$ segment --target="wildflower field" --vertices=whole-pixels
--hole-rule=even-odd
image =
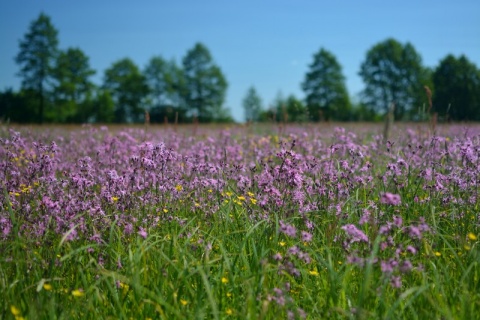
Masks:
[[[480,189],[480,126],[443,125],[433,132],[424,124],[394,126],[388,141],[384,141],[379,126],[359,125],[343,128],[330,125],[276,127],[186,128],[182,129],[145,127],[129,128],[84,127],[70,128],[0,128],[0,319],[480,319]]]

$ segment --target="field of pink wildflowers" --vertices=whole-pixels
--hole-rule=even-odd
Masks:
[[[80,128],[0,128],[0,283],[0,318],[31,319],[128,319],[441,319],[474,319],[480,317],[480,251],[477,238],[480,233],[480,126],[468,125],[441,126],[433,133],[423,124],[395,126],[388,141],[384,141],[379,127],[368,125],[344,128],[331,125],[317,126],[263,127],[133,128],[84,127]]]

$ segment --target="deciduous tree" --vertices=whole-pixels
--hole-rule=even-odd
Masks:
[[[144,71],[145,78],[149,87],[149,96],[153,107],[154,106],[172,106],[179,107],[182,105],[181,96],[182,90],[184,90],[184,79],[183,70],[178,66],[174,60],[168,61],[159,56],[153,56]]]
[[[245,116],[246,121],[259,121],[263,109],[261,97],[258,94],[254,86],[251,86],[248,90],[242,102],[243,108],[244,108]]]
[[[83,122],[87,119],[83,116],[86,113],[80,110],[91,97],[94,85],[90,79],[91,76],[95,74],[94,70],[90,68],[89,59],[79,48],[70,48],[65,51],[61,51],[57,59],[55,67],[53,71],[53,76],[55,80],[54,91],[55,110],[56,120],[60,122],[71,121],[78,121]]]
[[[144,101],[148,92],[148,87],[145,78],[136,65],[130,58],[124,58],[114,63],[110,68],[105,71],[104,86],[105,89],[109,90],[112,98],[115,103],[115,122],[121,123],[124,122],[137,122],[141,121],[144,111]]]
[[[318,121],[322,118],[332,118],[340,120],[348,120],[349,114],[351,107],[349,98],[345,83],[345,78],[342,73],[342,69],[335,56],[327,50],[322,48],[313,56],[313,61],[309,67],[309,71],[305,74],[305,79],[301,86],[306,95],[305,99],[311,120]]]
[[[366,86],[363,92],[363,102],[372,107],[378,112],[382,111],[387,112],[391,104],[395,104],[395,118],[399,119],[404,118],[407,111],[417,107],[425,101],[424,97],[423,86],[428,82],[426,69],[422,66],[422,61],[421,57],[410,43],[402,44],[393,39],[388,39],[375,45],[367,52],[365,61],[361,65],[360,74]]]
[[[38,18],[31,23],[29,30],[24,37],[19,43],[20,50],[15,59],[16,63],[20,66],[20,70],[19,75],[22,79],[22,89],[35,92],[38,98],[38,120],[41,124],[44,119],[45,100],[47,93],[51,91],[51,87],[52,71],[58,51],[58,32],[47,15],[41,13]]]
[[[438,65],[433,74],[433,81],[435,90],[433,98],[433,103],[434,109],[438,112],[441,117],[445,117],[452,120],[480,120],[480,72],[475,64],[471,63],[463,54],[458,58],[452,55],[447,55]]]
[[[196,116],[202,122],[206,122],[216,120],[217,115],[225,114],[225,110],[222,110],[227,88],[227,82],[220,68],[215,64],[209,51],[203,44],[197,43],[193,48],[189,50],[183,60],[183,69],[185,77],[185,90],[183,94],[185,102],[189,111],[192,116]]]

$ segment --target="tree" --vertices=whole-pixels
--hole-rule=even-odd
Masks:
[[[29,123],[34,122],[39,120],[35,117],[36,113],[35,111],[37,100],[36,93],[30,90],[23,90],[19,92],[15,92],[10,88],[3,91],[5,92],[0,92],[0,121],[7,121],[15,123]]]
[[[164,60],[161,56],[156,56],[151,58],[147,66],[143,72],[149,87],[149,95],[152,102],[152,106],[172,106],[179,107],[182,105],[181,94],[184,87],[184,78],[182,69],[178,66],[174,60],[168,61]]]
[[[95,97],[89,104],[90,108],[88,108],[89,112],[89,118],[92,122],[101,123],[112,123],[115,119],[115,104],[109,91],[100,89],[101,90],[97,90]]]
[[[393,39],[388,39],[373,46],[367,53],[365,61],[361,65],[360,74],[366,86],[363,92],[364,103],[373,107],[375,110],[387,112],[391,104],[395,104],[395,118],[399,119],[403,118],[407,111],[417,107],[424,101],[423,87],[428,80],[426,71],[422,65],[422,61],[421,57],[410,43],[402,44]]]
[[[471,62],[462,54],[458,59],[452,55],[449,55],[440,61],[432,76],[435,90],[433,98],[433,105],[436,112],[443,117],[447,117],[452,120],[480,120],[480,72],[475,64]]]
[[[341,120],[347,120],[351,109],[349,98],[345,83],[345,78],[342,73],[342,69],[335,56],[326,50],[322,48],[314,55],[312,64],[310,64],[309,69],[305,76],[305,79],[301,86],[306,95],[305,99],[311,120],[318,121],[324,118],[335,118]]]
[[[304,122],[308,121],[307,109],[304,105],[301,100],[298,99],[292,94],[287,97],[287,98],[284,102],[285,109],[288,116],[287,122]]]
[[[57,38],[58,32],[52,24],[49,17],[42,13],[37,19],[31,23],[29,30],[24,37],[19,43],[20,50],[15,59],[16,63],[20,66],[19,76],[22,77],[22,89],[27,90],[31,90],[35,92],[38,98],[38,121],[43,124],[44,116],[45,97],[49,89],[52,71],[57,54],[58,39]]]
[[[308,114],[307,109],[301,100],[297,99],[292,93],[285,99],[283,95],[279,90],[272,104],[272,107],[266,112],[262,113],[261,120],[266,121],[272,119],[276,121],[283,122],[303,122],[308,121]]]
[[[246,121],[260,121],[260,116],[262,112],[263,107],[262,106],[262,101],[255,88],[255,87],[251,86],[248,90],[242,102],[245,113],[245,117]]]
[[[189,50],[183,60],[183,67],[185,78],[185,89],[183,96],[188,109],[191,116],[196,116],[202,122],[206,122],[215,120],[217,115],[223,115],[225,112],[222,108],[225,98],[227,86],[227,82],[220,68],[214,62],[208,49],[202,43],[197,43],[193,48]]]
[[[56,108],[55,112],[57,121],[63,122],[68,121],[78,121],[82,122],[86,121],[85,112],[78,109],[86,106],[81,106],[91,98],[92,92],[94,85],[89,78],[96,73],[90,67],[88,57],[79,48],[70,48],[65,51],[61,51],[57,59],[55,67],[53,71],[53,76],[55,80],[54,92],[54,96]]]
[[[104,85],[104,89],[108,89],[115,104],[115,122],[119,123],[126,122],[139,122],[145,111],[143,105],[145,99],[149,91],[144,77],[133,61],[128,58],[124,58],[114,63],[110,68],[105,71]]]
[[[144,71],[144,75],[149,88],[148,101],[151,122],[163,122],[165,118],[171,122],[177,120],[184,121],[185,115],[185,104],[183,100],[183,93],[185,86],[183,71],[174,60],[168,61],[164,60],[161,56],[153,56],[150,60]]]

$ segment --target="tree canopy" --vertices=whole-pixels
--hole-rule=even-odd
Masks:
[[[82,105],[91,98],[94,85],[90,78],[96,72],[90,68],[88,55],[87,57],[80,48],[69,48],[65,51],[60,51],[54,68],[52,74],[55,81],[53,94],[56,106],[55,111],[57,115],[57,120],[62,121],[73,121],[77,120],[86,121],[86,116],[83,110],[78,109],[86,106]]]
[[[433,104],[435,111],[439,113],[439,116],[451,120],[480,120],[480,72],[475,64],[471,63],[463,54],[458,58],[452,55],[448,55],[442,59],[433,74],[433,81],[435,92],[433,100]]]
[[[245,121],[259,121],[263,110],[262,101],[254,86],[251,86],[248,90],[242,102],[245,114]]]
[[[418,106],[424,100],[423,91],[423,87],[427,82],[426,76],[427,72],[423,66],[421,57],[410,43],[402,44],[393,39],[388,39],[373,46],[366,54],[366,58],[362,64],[359,73],[365,84],[365,88],[363,92],[363,97],[366,104],[374,107],[378,112],[382,111],[387,112],[391,104],[395,104],[395,119],[401,119],[405,117],[406,112]]]
[[[124,58],[114,63],[110,68],[105,71],[104,84],[104,88],[109,90],[115,104],[115,122],[141,122],[144,111],[143,103],[148,93],[148,87],[144,76],[140,71],[136,64],[129,58]]]
[[[342,69],[335,56],[330,52],[322,48],[313,56],[313,62],[309,65],[309,69],[301,86],[305,94],[305,100],[309,113],[310,120],[318,121],[323,118],[333,118],[337,120],[347,120],[349,111],[351,108],[348,94],[345,83],[345,78],[342,73]]]
[[[183,60],[183,69],[185,80],[185,89],[183,96],[190,115],[195,116],[202,122],[206,122],[216,118],[217,115],[224,113],[222,110],[228,84],[220,68],[214,62],[209,50],[202,43],[197,43],[193,48],[189,50]]]

